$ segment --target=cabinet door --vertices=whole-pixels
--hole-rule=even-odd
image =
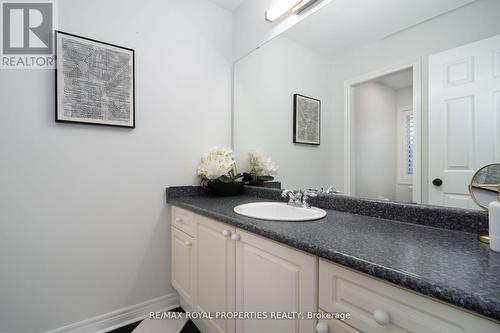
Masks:
[[[196,287],[197,293],[195,311],[210,312],[212,313],[222,311],[233,312],[235,299],[234,293],[235,267],[235,243],[230,239],[235,229],[223,224],[201,216],[197,216],[196,227],[197,242],[196,259]],[[199,324],[203,326],[206,331],[212,333],[234,333],[234,320],[205,320]]]
[[[196,247],[194,239],[176,228],[172,228],[172,285],[178,292],[183,299],[191,306],[194,304],[194,276],[196,275],[194,271],[195,267],[194,262],[194,254]]]
[[[312,312],[317,311],[317,289],[316,285],[317,259],[313,256],[290,248],[243,231],[237,230],[236,241],[236,311],[291,312]],[[311,333],[315,331],[315,321],[311,320],[236,320],[236,333],[273,332],[302,333]]]

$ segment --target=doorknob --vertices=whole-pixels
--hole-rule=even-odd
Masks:
[[[443,185],[443,183],[442,179],[438,178],[437,178],[433,180],[432,183],[433,185],[438,187]]]

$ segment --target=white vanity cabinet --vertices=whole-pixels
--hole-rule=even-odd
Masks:
[[[208,312],[212,313],[241,311],[258,312],[315,312],[319,310],[327,313],[346,312],[351,313],[351,319],[342,322],[337,320],[324,321],[308,320],[199,320],[195,322],[202,333],[273,333],[277,332],[298,333],[391,333],[402,332],[425,333],[500,333],[499,324],[471,313],[322,259],[262,237],[173,206],[172,213],[172,284],[181,296],[181,304],[187,311]]]
[[[500,326],[490,321],[448,305],[400,288],[388,283],[351,270],[324,260],[319,260],[319,307],[326,312],[351,312],[351,319],[345,322],[361,332],[378,333],[408,332],[423,333],[500,333]]]
[[[313,312],[317,310],[317,258],[313,256],[278,243],[249,233],[211,219],[174,207],[172,213],[172,284],[181,296],[181,305],[192,311],[213,313],[218,312],[250,311]],[[315,321],[307,320],[220,320],[215,319],[194,321],[203,333],[242,333],[263,332],[314,333]],[[179,227],[191,233],[184,233]]]

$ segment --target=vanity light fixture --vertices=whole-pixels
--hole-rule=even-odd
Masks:
[[[272,22],[286,15],[292,14],[296,14],[300,12],[309,6],[318,0],[281,0],[276,4],[272,7],[267,10],[265,14],[266,21]]]
[[[292,8],[292,12],[293,14],[297,14],[304,10],[311,5],[317,1],[318,0],[302,0],[301,2],[296,5]]]

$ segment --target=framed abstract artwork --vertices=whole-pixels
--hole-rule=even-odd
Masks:
[[[294,94],[293,138],[294,143],[314,145],[320,145],[321,109],[321,101],[313,98],[298,94]]]
[[[71,122],[100,125],[115,126],[135,128],[135,68],[134,50],[127,48],[71,34],[56,30],[56,55],[57,59],[56,80],[56,122]]]

